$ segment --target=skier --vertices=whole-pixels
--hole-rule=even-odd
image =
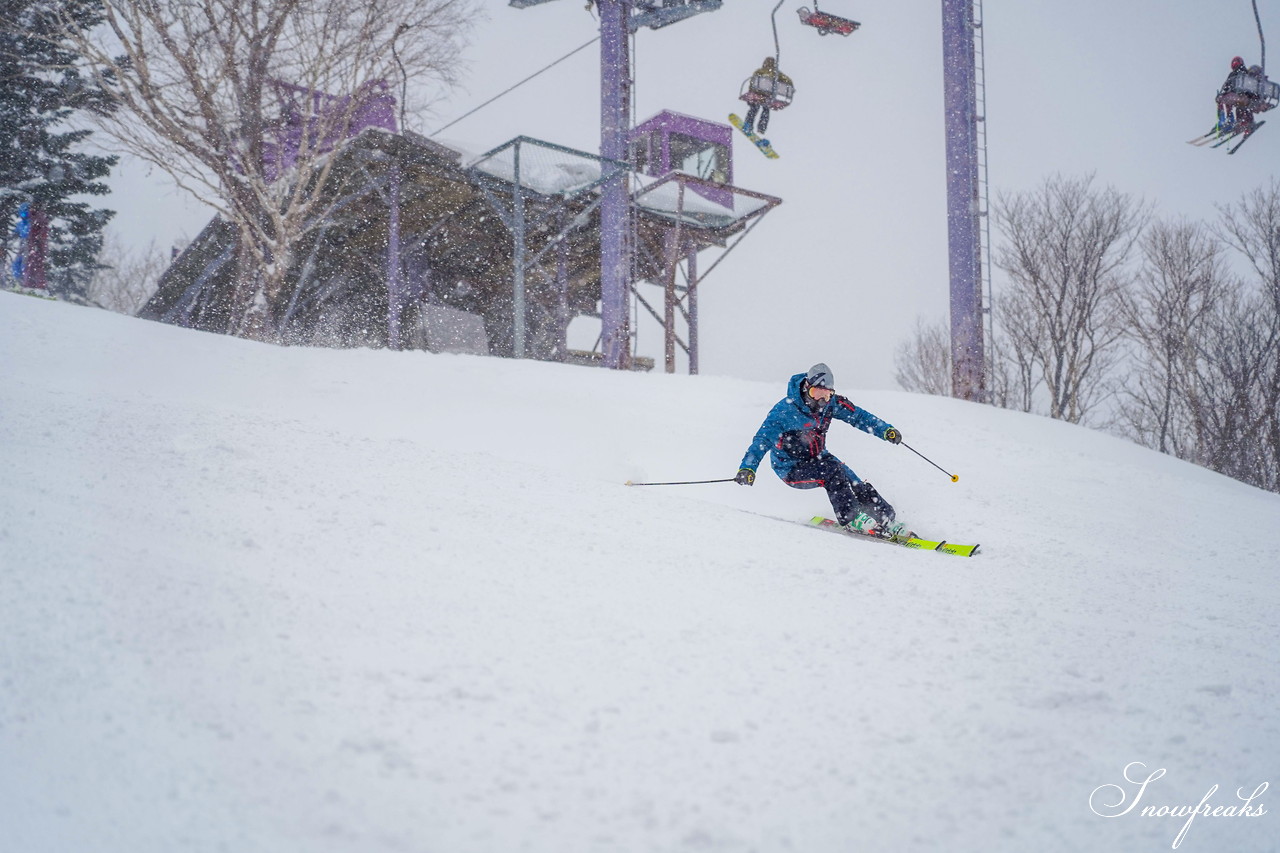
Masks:
[[[741,462],[735,480],[739,485],[753,486],[756,470],[765,455],[771,452],[774,472],[790,487],[802,489],[825,487],[839,525],[892,540],[911,536],[904,524],[895,521],[895,511],[869,483],[863,481],[843,462],[825,449],[826,434],[833,417],[893,444],[900,444],[903,436],[897,429],[835,393],[832,373],[825,363],[817,363],[804,373],[791,376],[786,397],[773,407],[754,437]]]
[[[771,109],[782,109],[789,105],[794,95],[794,86],[791,78],[779,71],[774,57],[767,57],[763,60],[762,67],[756,70],[746,83],[744,93],[739,97],[750,105],[743,124],[743,130],[750,135],[754,131],[757,115],[759,115],[759,131],[762,135],[767,129]]]
[[[1238,56],[1231,60],[1231,72],[1220,89],[1216,99],[1218,108],[1219,128],[1223,132],[1237,131],[1247,134],[1252,132],[1254,113],[1258,108],[1257,80],[1250,78],[1262,78],[1261,68],[1257,66],[1248,69],[1243,59]]]

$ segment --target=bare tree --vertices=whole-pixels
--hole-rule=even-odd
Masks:
[[[1222,217],[1219,235],[1245,257],[1256,274],[1259,284],[1280,310],[1280,179],[1273,177],[1267,187],[1257,189],[1244,195],[1237,203],[1220,208]]]
[[[1268,185],[1244,195],[1237,203],[1223,207],[1219,231],[1224,240],[1246,258],[1256,277],[1260,298],[1253,312],[1238,321],[1248,324],[1247,336],[1257,338],[1254,357],[1259,358],[1256,407],[1262,421],[1256,430],[1257,450],[1266,455],[1259,461],[1258,478],[1248,480],[1271,490],[1280,490],[1280,179],[1272,177]]]
[[[1120,299],[1119,308],[1135,353],[1122,390],[1118,418],[1124,432],[1145,445],[1187,459],[1196,454],[1196,438],[1192,422],[1199,391],[1193,382],[1207,337],[1213,310],[1233,289],[1224,278],[1223,246],[1204,225],[1185,222],[1158,222],[1148,229],[1141,240],[1143,263],[1133,288]]]
[[[1216,304],[1207,326],[1193,379],[1195,394],[1191,413],[1197,444],[1196,462],[1237,479],[1274,491],[1280,491],[1280,459],[1274,439],[1274,425],[1277,417],[1273,381],[1280,364],[1280,323],[1268,298],[1238,290]]]
[[[105,234],[103,247],[98,256],[100,266],[88,284],[87,295],[91,303],[107,310],[132,315],[136,313],[154,292],[160,277],[171,261],[172,250],[165,251],[153,241],[142,250],[133,250],[125,246],[112,231]]]
[[[447,86],[454,83],[462,37],[472,17],[474,0],[170,0],[104,0],[105,31],[86,34],[69,27],[60,35],[73,44],[97,82],[113,94],[119,107],[101,126],[124,150],[166,171],[183,188],[211,206],[238,231],[236,334],[273,340],[285,278],[300,238],[325,220],[325,188],[334,159],[327,154],[346,137],[373,89],[406,73],[417,81]]]
[[[1130,275],[1125,267],[1146,218],[1145,207],[1114,188],[1094,189],[1092,176],[1074,179],[1057,176],[1046,180],[1040,190],[1003,197],[995,208],[1004,241],[997,252],[997,264],[1009,274],[1009,289],[1004,295],[1007,315],[1024,319],[1031,355],[1049,398],[1049,416],[1080,423],[1105,392],[1104,380],[1123,330],[1116,311],[1118,296]]]
[[[988,380],[992,403],[998,406],[1026,412],[1035,411],[1035,391],[1041,383],[1037,355],[1045,335],[1043,319],[1029,299],[1008,298],[1001,294],[996,297],[993,307],[998,332],[989,343],[992,357]]]
[[[942,322],[928,323],[918,317],[913,337],[899,346],[895,356],[895,379],[902,388],[908,391],[949,397],[951,392],[950,333]]]

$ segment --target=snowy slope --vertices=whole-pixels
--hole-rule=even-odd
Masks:
[[[1277,497],[1104,435],[1049,420],[932,397],[841,388],[962,478],[956,485],[907,451],[834,427],[831,445],[926,534],[982,543],[984,552],[971,560],[859,542],[795,525],[827,508],[822,493],[789,490],[764,471],[754,490],[727,484],[683,488],[625,488],[625,480],[729,477],[766,409],[781,396],[791,364],[774,383],[616,373],[567,366],[448,355],[273,348],[0,292],[0,851],[1168,850],[1187,818],[1139,816],[1141,807],[1241,805],[1235,791],[1280,782]],[[1195,818],[1180,850],[1280,850],[1280,815]],[[1166,773],[1131,812],[1108,818],[1091,810],[1091,794],[1137,761]],[[1103,789],[1093,807],[1106,814],[1116,789]]]

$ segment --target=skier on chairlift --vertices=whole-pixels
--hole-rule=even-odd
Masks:
[[[1238,56],[1231,60],[1231,71],[1216,95],[1217,121],[1208,133],[1189,141],[1191,145],[1219,147],[1238,137],[1240,141],[1227,151],[1233,155],[1266,121],[1255,121],[1255,115],[1271,110],[1280,104],[1280,85],[1268,80],[1262,67],[1258,65],[1249,66]]]
[[[1248,135],[1263,122],[1254,123],[1255,115],[1272,109],[1280,104],[1280,85],[1268,80],[1262,67],[1258,65],[1245,67],[1243,58],[1235,57],[1232,61],[1232,71],[1219,91],[1218,99],[1220,126],[1227,131],[1235,130]]]
[[[1231,71],[1217,94],[1218,120],[1219,129],[1224,132],[1239,131],[1247,134],[1252,131],[1254,110],[1257,100],[1256,93],[1249,91],[1248,78],[1261,74],[1261,69],[1256,66],[1248,69],[1242,57],[1236,56],[1231,60]]]
[[[757,117],[759,117],[758,131],[762,134],[767,130],[771,110],[781,110],[791,103],[794,93],[794,85],[791,79],[779,70],[774,57],[766,57],[760,68],[756,70],[744,85],[744,91],[739,97],[750,105],[743,124],[744,131],[750,135],[754,130]]]

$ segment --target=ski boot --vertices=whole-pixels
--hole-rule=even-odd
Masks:
[[[913,537],[914,533],[910,531],[905,523],[894,521],[880,521],[865,512],[860,512],[847,524],[848,528],[856,532],[892,541],[904,541]]]

